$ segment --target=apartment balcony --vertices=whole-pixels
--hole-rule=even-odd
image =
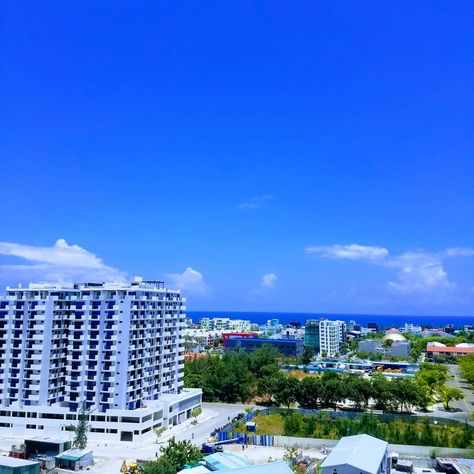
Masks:
[[[115,377],[101,377],[100,382],[103,383],[109,383],[114,384],[116,381]]]
[[[41,351],[43,348],[43,344],[35,343],[34,343],[30,345],[31,346],[26,349],[30,350],[37,350]],[[54,348],[53,346],[52,349]]]
[[[25,380],[38,381],[40,381],[42,378],[41,374],[32,374],[29,376],[25,376]]]
[[[80,377],[76,376],[66,375],[65,380],[68,383],[74,382],[78,382],[80,381]]]
[[[36,395],[30,395],[26,397],[25,398],[30,401],[35,402],[39,402],[40,400],[40,395],[38,394]]]
[[[31,370],[40,371],[41,369],[41,363],[35,362],[28,364],[27,362],[25,365],[25,370]]]
[[[28,359],[36,361],[42,361],[43,357],[43,355],[41,354],[32,354],[25,358]]]

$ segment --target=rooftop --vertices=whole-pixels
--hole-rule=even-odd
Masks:
[[[293,472],[284,461],[277,461],[275,462],[255,465],[251,465],[244,467],[229,470],[226,472],[231,472],[237,474],[293,474]]]
[[[321,465],[322,468],[333,467],[347,464],[367,473],[376,473],[385,454],[387,449],[388,443],[371,436],[364,434],[352,436],[343,437]]]
[[[204,460],[209,468],[214,471],[230,470],[244,467],[251,466],[251,463],[245,459],[232,453],[228,452],[219,452],[204,457]]]
[[[438,460],[443,466],[447,467],[451,465],[455,468],[458,473],[463,474],[474,474],[474,459],[458,458],[438,458]]]
[[[16,458],[5,456],[0,456],[0,466],[13,467],[24,467],[33,465],[37,465],[40,463]]]
[[[448,346],[440,347],[442,346],[437,346],[429,345],[431,346],[427,346],[427,352],[437,352],[441,353],[445,352],[456,353],[473,353],[474,355],[474,347],[466,347]]]
[[[74,448],[69,450],[68,450],[61,453],[55,456],[55,458],[70,461],[77,461],[88,455],[92,453],[92,449],[82,449]]]

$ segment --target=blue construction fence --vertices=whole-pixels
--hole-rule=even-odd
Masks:
[[[236,443],[258,446],[274,446],[274,436],[270,435],[255,435],[251,434],[237,433],[225,431],[219,431],[217,434],[218,442],[230,440],[235,440]]]
[[[258,412],[256,411],[252,411],[247,413],[246,413],[244,417],[244,421],[247,422],[251,420],[255,417]]]
[[[218,442],[221,442],[235,440],[236,443],[259,446],[274,446],[274,437],[271,435],[261,435],[241,433],[235,432],[236,425],[242,421],[242,417],[240,419],[224,427],[217,432],[217,438]],[[253,410],[243,415],[243,420],[245,423],[250,421],[260,412],[257,410]]]

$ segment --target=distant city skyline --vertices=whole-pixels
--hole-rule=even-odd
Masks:
[[[136,5],[39,4],[28,1],[2,7],[2,72],[0,76],[2,145],[0,175],[0,294],[5,286],[34,281],[95,281],[133,279],[134,275],[164,280],[169,287],[182,289],[189,310],[306,312],[313,313],[474,315],[474,120],[473,65],[469,46],[474,44],[471,2],[418,2],[410,4],[313,3],[185,3]]]

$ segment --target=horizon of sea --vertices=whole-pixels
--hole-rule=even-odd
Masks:
[[[410,323],[430,328],[441,328],[451,324],[456,328],[461,328],[465,325],[474,324],[474,316],[454,316],[400,315],[335,314],[321,313],[301,313],[279,312],[247,312],[225,311],[187,311],[186,313],[195,323],[201,318],[208,317],[212,318],[219,317],[228,317],[232,319],[238,319],[249,320],[260,325],[265,324],[268,319],[279,319],[280,323],[285,324],[292,322],[298,322],[302,324],[308,319],[318,319],[322,317],[335,320],[342,320],[346,322],[355,321],[363,326],[367,326],[369,322],[377,323],[380,328],[401,327],[406,323]]]

